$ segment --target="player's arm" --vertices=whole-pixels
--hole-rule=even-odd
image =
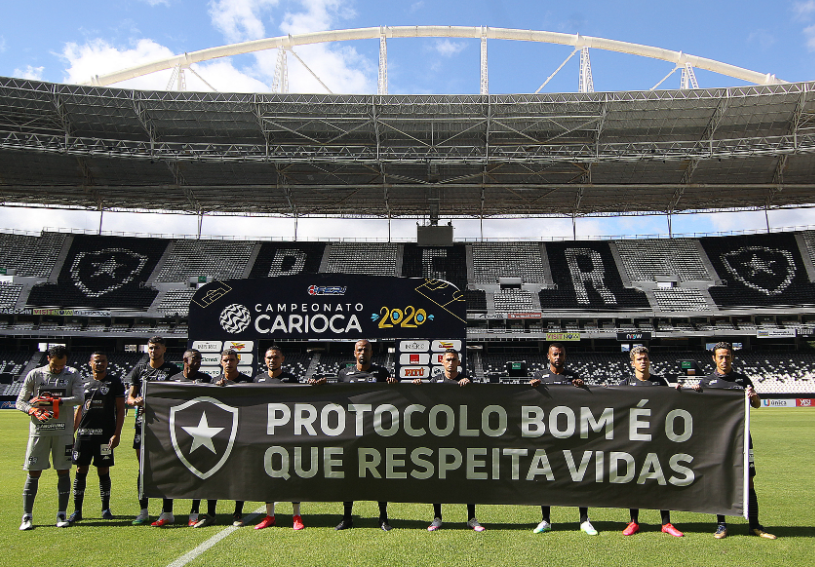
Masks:
[[[461,387],[466,386],[472,383],[471,381],[468,377],[464,377],[458,381],[458,385]]]
[[[84,386],[79,374],[77,372],[74,376],[73,381],[71,395],[63,398],[59,398],[59,404],[69,407],[77,406],[81,407],[84,403]]]
[[[74,429],[74,434],[78,430],[81,420],[83,412],[84,405],[79,405],[81,406],[76,407],[74,411],[74,421],[73,425]]]
[[[132,384],[129,389],[127,399],[127,403],[132,406],[143,406],[143,399],[141,395],[137,395],[136,386]]]
[[[28,374],[24,380],[23,385],[18,395],[15,405],[16,409],[28,414],[31,414],[31,410],[38,406],[32,402],[32,397],[34,389],[34,379],[33,370]]]
[[[115,432],[109,441],[109,448],[114,449],[119,445],[121,433],[123,427],[125,416],[125,400],[124,396],[116,397],[116,421]]]
[[[761,404],[761,398],[750,383],[745,390],[746,394],[749,398],[751,407],[755,408],[759,408]]]
[[[140,377],[141,365],[137,363],[128,373],[124,381],[127,382],[131,385],[128,392],[127,403],[129,405],[138,407],[143,405],[143,399],[140,394],[142,381]]]

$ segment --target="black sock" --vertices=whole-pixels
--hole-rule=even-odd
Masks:
[[[32,515],[33,507],[38,490],[39,477],[33,477],[28,475],[25,482],[23,492],[23,510],[25,515]]]
[[[670,516],[670,511],[666,510],[660,510],[662,525],[670,524],[671,523]]]
[[[207,503],[207,510],[208,508],[207,514],[212,517],[214,518],[216,514],[216,512],[217,500],[208,500]]]
[[[467,514],[468,520],[476,517],[475,508],[476,510],[476,505],[474,504],[467,504]]]
[[[174,500],[165,498],[164,500],[163,498],[162,512],[165,513],[172,514],[173,510],[173,501]]]
[[[723,525],[726,526],[726,522],[725,517],[724,515],[717,515],[717,522],[719,525]]]
[[[192,503],[191,507],[190,514],[198,514],[200,510],[200,500],[193,500]]]
[[[244,503],[243,501],[236,501],[235,504],[234,516],[242,516],[243,511]]]
[[[589,520],[588,515],[588,508],[586,507],[580,507],[579,510],[579,521],[581,524],[588,521]]]
[[[111,485],[112,486],[110,474],[108,473],[106,474],[100,474],[99,477],[100,497],[101,499],[102,510],[110,510]]]
[[[748,490],[748,520],[750,530],[762,527],[758,519],[758,508],[757,495],[755,489],[751,487]]]
[[[77,472],[75,478],[73,485],[73,498],[75,511],[81,514],[83,505],[84,497],[86,487],[87,473],[81,473]]]
[[[62,475],[58,475],[58,481],[57,485],[58,493],[58,511],[66,511],[70,499],[71,491],[71,484],[70,475],[67,473]]]
[[[378,502],[379,512],[379,519],[382,520],[386,520],[388,519],[387,508],[387,502]]]
[[[639,523],[639,509],[630,509],[630,521],[635,523]]]
[[[351,520],[352,516],[352,514],[353,502],[344,502],[343,505],[344,507],[343,520]]]
[[[541,506],[542,520],[543,521],[550,522],[550,507],[548,506]]]
[[[434,518],[437,518],[442,519],[442,505],[439,503],[435,503],[433,504],[434,514]]]

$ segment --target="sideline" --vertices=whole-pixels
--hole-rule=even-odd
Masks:
[[[202,543],[192,550],[181,556],[171,563],[166,567],[183,567],[204,553],[212,547],[230,535],[235,531],[242,528],[230,526],[223,530]],[[265,513],[265,505],[258,508],[244,517],[245,527],[261,513]]]

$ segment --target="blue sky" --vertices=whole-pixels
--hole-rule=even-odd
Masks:
[[[655,46],[710,58],[793,81],[815,80],[815,0],[739,1],[587,1],[409,0],[396,2],[361,0],[188,0],[50,1],[13,2],[5,1],[0,22],[0,74],[59,82],[80,82],[100,74],[181,53],[246,40],[324,30],[374,26],[435,25],[487,26],[573,33]],[[391,93],[477,93],[479,88],[479,41],[428,39],[389,40],[389,89]],[[491,40],[489,47],[491,93],[534,92],[570,53],[571,47]],[[376,92],[377,40],[304,46],[295,50],[334,92]],[[595,90],[635,90],[652,88],[673,66],[669,63],[592,49],[591,55]],[[201,63],[195,69],[218,90],[270,91],[277,53],[266,52]],[[57,211],[0,210],[0,227],[38,230],[41,226],[98,229],[99,214]],[[105,214],[103,229],[135,232],[194,233],[195,219],[177,216]],[[665,217],[578,220],[578,235],[654,234],[667,232]],[[764,213],[685,216],[674,219],[674,233],[765,227]],[[387,236],[387,224],[379,221],[320,221],[300,220],[298,236]],[[519,233],[519,221],[486,221],[485,236],[527,236],[572,235],[570,220],[525,221]],[[251,219],[241,223],[240,234],[250,236],[293,236],[294,226],[290,220]],[[575,56],[545,88],[549,91],[577,91],[577,60]],[[323,91],[302,66],[289,57],[291,91]],[[770,212],[772,226],[814,225],[810,210]],[[170,71],[136,79],[120,86],[153,89],[166,88]],[[700,87],[742,85],[740,80],[697,70]],[[204,220],[204,233],[234,234],[235,218]],[[457,237],[479,237],[479,222],[455,221]],[[393,235],[408,237],[414,234],[415,220],[393,224]],[[188,88],[207,90],[204,84],[188,74]],[[675,73],[662,87],[678,88],[680,73]]]

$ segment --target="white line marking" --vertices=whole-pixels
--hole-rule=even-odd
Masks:
[[[227,537],[240,528],[233,526],[229,526],[223,530],[202,543],[189,552],[183,555],[168,565],[167,567],[183,567],[204,553],[219,542]],[[265,506],[261,506],[250,514],[244,517],[245,524],[249,523],[259,514],[265,511]]]

